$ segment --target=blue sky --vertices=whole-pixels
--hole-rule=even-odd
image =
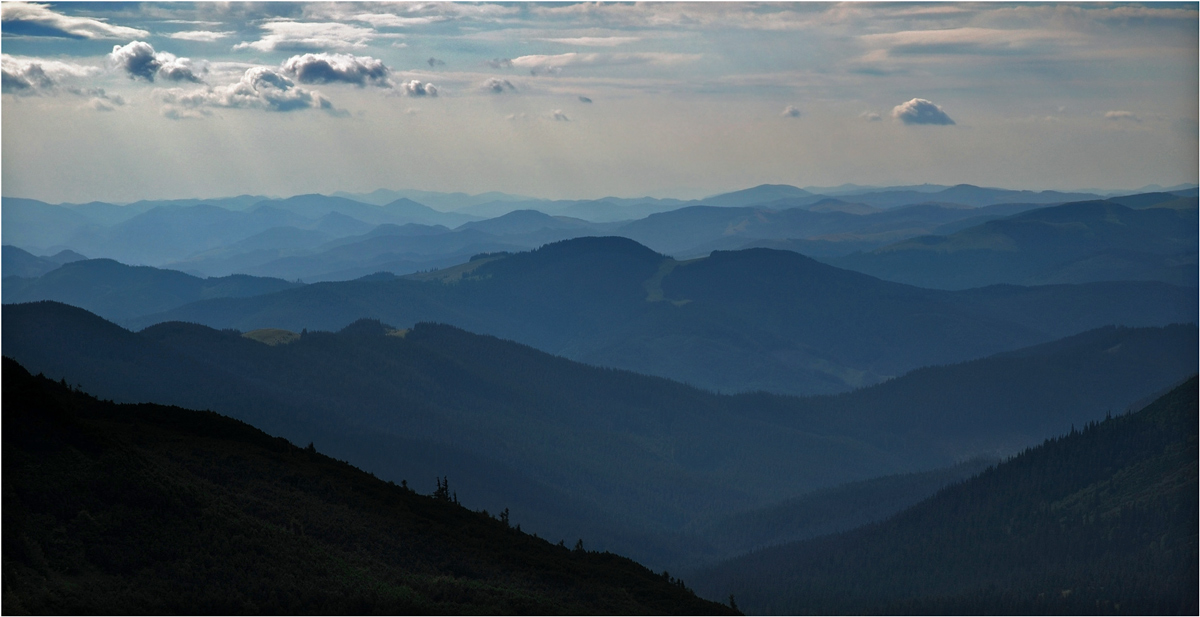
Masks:
[[[381,188],[477,192],[493,190],[550,198],[650,195],[692,197],[765,183],[797,185],[959,183],[1035,189],[1123,188],[1197,182],[1197,4],[752,4],[744,3],[564,4],[355,3],[247,4],[3,3],[2,193],[54,202],[373,190]]]

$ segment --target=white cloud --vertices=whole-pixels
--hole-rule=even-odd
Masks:
[[[341,82],[354,84],[363,87],[369,83],[377,86],[391,88],[390,78],[391,70],[380,60],[367,56],[355,56],[342,54],[312,53],[291,57],[282,64],[282,70],[302,83],[324,83]]]
[[[882,120],[880,114],[873,112],[863,112],[859,117],[872,122]]]
[[[156,52],[150,44],[142,41],[134,41],[123,46],[115,45],[112,51],[107,57],[111,65],[125,72],[132,79],[142,79],[153,82],[157,76],[170,81],[188,81],[196,83],[203,82],[190,59],[177,57],[167,52]]]
[[[800,117],[802,113],[800,109],[792,105],[788,105],[781,114],[781,116],[786,117],[796,118]]]
[[[509,81],[496,78],[488,78],[483,85],[483,89],[492,93],[498,94],[502,94],[509,91],[515,91],[516,89],[514,85]]]
[[[102,20],[90,18],[64,15],[51,10],[48,5],[35,3],[7,2],[0,5],[0,15],[5,35],[42,36],[83,39],[125,39],[149,36],[150,32],[140,29],[112,25]]]
[[[226,38],[235,34],[235,32],[229,31],[207,31],[197,30],[195,31],[181,31],[165,35],[173,39],[197,42],[213,42],[223,38]]]
[[[270,68],[264,67],[255,67],[246,71],[239,82],[225,86],[201,88],[189,91],[175,88],[158,93],[164,102],[163,115],[174,119],[210,115],[210,108],[255,109],[277,112],[283,112],[314,109],[336,112],[332,104],[318,92],[296,86],[288,77]]]
[[[543,41],[572,45],[600,47],[612,47],[635,42],[640,41],[641,37],[617,36],[598,37],[590,36],[582,37],[556,38],[542,38]]]
[[[559,121],[565,121],[569,122],[570,118],[560,109],[557,109],[552,111],[551,115],[554,120]]]
[[[1117,110],[1113,111],[1109,111],[1105,113],[1105,118],[1114,121],[1122,121],[1141,122],[1141,119],[1132,112],[1121,110]]]
[[[14,57],[6,54],[0,57],[0,81],[3,93],[21,95],[40,95],[51,96],[64,93],[80,96],[93,96],[99,98],[109,98],[102,89],[92,89],[68,86],[67,82],[76,82],[84,78],[91,77],[103,71],[97,67],[81,65],[54,60]],[[122,99],[118,104],[123,104]]]
[[[907,102],[895,107],[892,112],[892,116],[906,124],[927,125],[954,125],[955,121],[948,116],[941,107],[925,99],[914,98]]]
[[[531,74],[548,73],[557,73],[566,67],[596,67],[642,65],[648,64],[657,65],[674,65],[694,61],[700,58],[700,54],[664,53],[659,52],[639,53],[582,53],[572,52],[558,55],[529,55],[511,59],[511,66],[529,69]]]
[[[300,22],[288,20],[278,20],[264,23],[260,27],[269,33],[256,42],[242,42],[234,46],[233,50],[252,49],[263,52],[280,51],[316,51],[358,49],[366,47],[368,43],[381,35],[372,29],[333,22]]]
[[[424,96],[437,97],[439,90],[436,86],[430,83],[424,83],[418,80],[414,79],[400,84],[401,90],[405,95],[415,97],[422,97]]]

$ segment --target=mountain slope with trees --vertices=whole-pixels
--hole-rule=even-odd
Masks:
[[[755,613],[832,614],[1195,614],[1197,610],[1197,380],[1193,378],[1138,412],[1091,423],[1029,450],[882,523],[838,535],[768,549],[733,560],[694,576],[702,593],[721,598],[732,592],[742,606]]]
[[[487,613],[690,614],[734,614],[731,608],[699,599],[680,583],[617,555],[558,546],[510,527],[507,510],[494,517],[462,508],[448,483],[439,480],[434,496],[420,496],[406,486],[383,481],[344,463],[218,414],[150,404],[123,405],[100,401],[64,384],[31,375],[7,357],[3,365],[4,431],[4,613],[102,613],[483,614]]]

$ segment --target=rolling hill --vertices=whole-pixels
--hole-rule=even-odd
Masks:
[[[536,251],[471,262],[439,276],[369,282],[324,283],[252,298],[211,300],[124,322],[138,328],[173,319],[242,330],[264,328],[337,330],[362,317],[377,318],[403,329],[421,321],[436,321],[516,341],[578,361],[657,375],[724,392],[760,389],[791,394],[833,393],[875,383],[921,366],[961,361],[1047,341],[1109,324],[1147,326],[1196,321],[1197,300],[1193,291],[1158,283],[1101,283],[1028,288],[1003,286],[957,292],[929,290],[888,282],[823,264],[792,252],[761,249],[714,253],[706,259],[676,262],[624,238],[580,238],[544,246]]]

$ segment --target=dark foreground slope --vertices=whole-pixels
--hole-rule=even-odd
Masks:
[[[33,377],[13,360],[3,359],[3,538],[4,614],[25,613],[450,613],[633,613],[728,614],[730,608],[700,600],[682,586],[620,556],[557,546],[509,527],[508,522],[462,508],[449,495],[422,496],[309,449],[304,449],[218,414],[150,404],[123,405],[104,402],[42,377]]]
[[[1197,614],[1197,380],[1193,378],[1138,412],[1092,424],[1030,450],[883,523],[839,535],[774,548],[736,559],[694,576],[702,592],[719,598],[734,592],[741,606],[755,613],[849,613],[986,614],[1060,613]]]

